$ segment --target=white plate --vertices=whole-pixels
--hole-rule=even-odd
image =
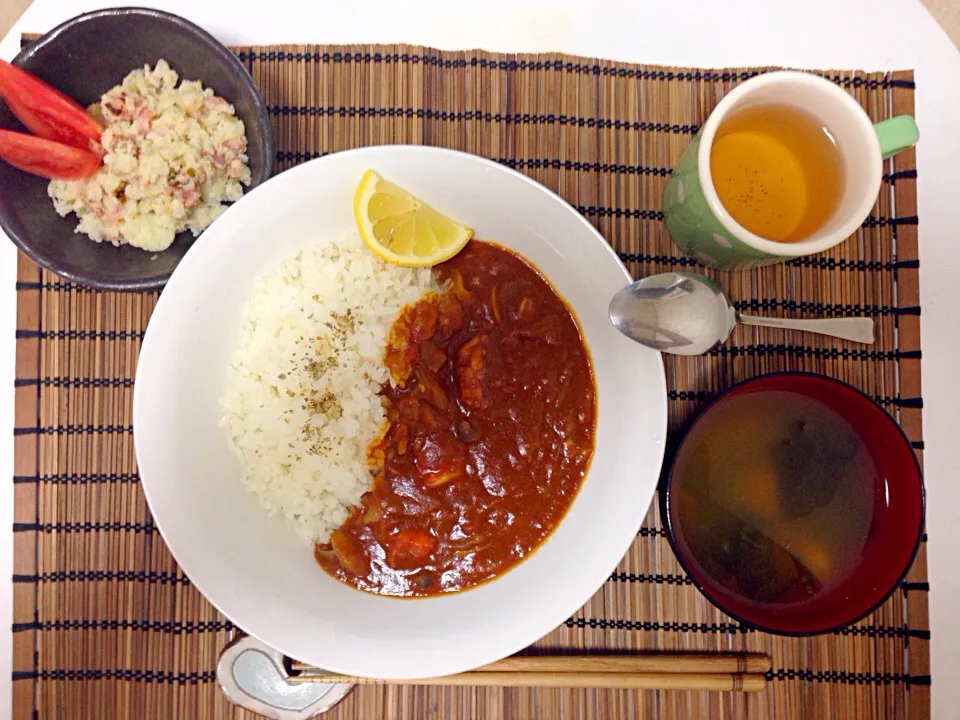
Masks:
[[[196,587],[239,627],[291,657],[341,673],[386,678],[426,677],[464,671],[523,649],[572,615],[608,578],[634,539],[654,494],[664,453],[667,417],[664,370],[659,355],[622,337],[607,320],[607,302],[630,277],[603,238],[566,203],[537,183],[496,163],[453,151],[413,146],[365,148],[326,156],[281,173],[237,202],[200,237],[172,275],[149,324],[139,360],[134,396],[135,444],[142,484],[158,526],[174,556]],[[243,309],[258,276],[291,252],[353,231],[352,193],[364,170],[371,167],[461,222],[474,226],[477,236],[509,246],[533,262],[576,311],[595,365],[599,409],[595,456],[580,493],[560,525],[537,552],[493,582],[449,596],[414,600],[386,598],[358,591],[330,578],[314,562],[311,551],[277,519],[270,518],[239,482],[239,467],[219,426],[219,399]]]

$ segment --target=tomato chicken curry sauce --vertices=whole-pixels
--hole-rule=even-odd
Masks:
[[[372,486],[327,544],[315,546],[315,558],[324,569],[350,586],[380,594],[400,596],[427,596],[470,588],[505,572],[534,550],[559,523],[579,490],[593,453],[596,417],[595,385],[589,355],[572,312],[544,278],[519,256],[495,244],[473,240],[457,256],[433,269],[445,289],[405,308],[392,327],[384,358],[394,381],[382,389],[387,424],[367,453],[375,474]]]

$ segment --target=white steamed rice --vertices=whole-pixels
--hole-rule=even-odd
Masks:
[[[322,542],[346,519],[347,511],[371,485],[365,450],[385,418],[377,392],[389,376],[382,357],[388,332],[399,311],[433,288],[431,270],[403,268],[376,259],[355,233],[336,243],[326,243],[293,255],[258,280],[253,298],[245,307],[240,335],[221,399],[224,415],[222,422],[243,468],[242,482],[271,514],[283,516],[304,540]]]

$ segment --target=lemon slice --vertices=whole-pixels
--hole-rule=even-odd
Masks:
[[[367,170],[356,188],[354,199],[354,213],[358,229],[364,242],[376,255],[389,262],[408,267],[432,266],[453,257],[463,248],[473,235],[473,230],[454,221],[438,212],[395,184],[386,180],[373,170]]]

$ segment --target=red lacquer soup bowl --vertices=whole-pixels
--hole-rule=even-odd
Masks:
[[[822,376],[803,373],[774,373],[743,382],[718,397],[693,421],[676,450],[671,470],[661,489],[661,505],[674,551],[696,585],[717,607],[746,624],[777,634],[813,634],[842,627],[868,614],[886,599],[908,571],[920,542],[924,518],[924,490],[918,462],[906,434],[877,403],[850,385]]]

